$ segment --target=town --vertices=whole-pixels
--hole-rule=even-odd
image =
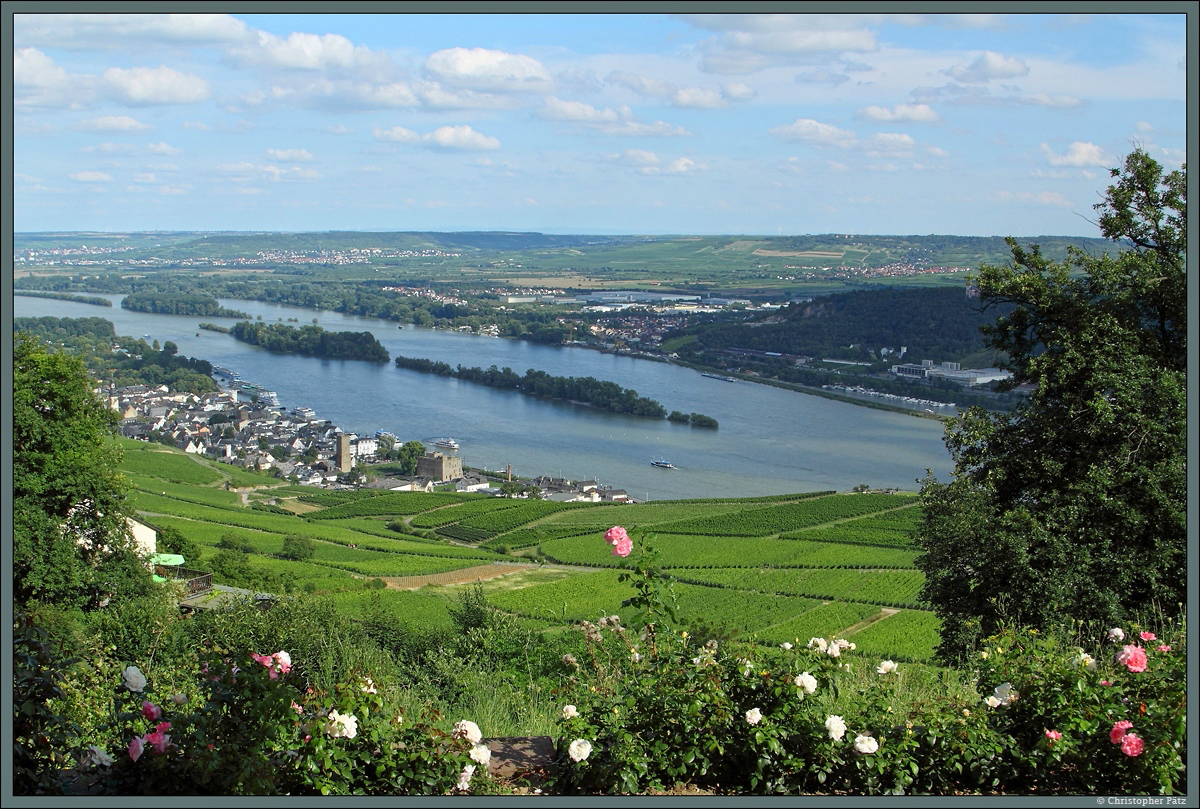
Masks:
[[[412,475],[394,474],[395,465],[385,465],[390,450],[401,447],[395,435],[382,430],[369,437],[347,432],[303,405],[288,411],[277,404],[273,392],[243,382],[226,369],[216,369],[213,376],[224,383],[220,391],[201,394],[172,392],[168,386],[96,387],[95,391],[120,417],[119,434],[134,440],[154,441],[221,462],[299,484],[331,489],[369,489],[385,491],[445,491],[550,500],[557,502],[637,502],[624,490],[606,486],[595,480],[577,481],[545,476],[529,478],[515,477],[510,470],[499,472],[470,469],[459,456],[434,450],[427,452],[422,444]],[[445,438],[446,445],[457,449],[456,442]]]

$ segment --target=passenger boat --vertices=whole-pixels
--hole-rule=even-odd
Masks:
[[[650,463],[653,465],[660,468],[673,469],[675,468],[673,464],[667,461],[663,460],[655,460]]]
[[[447,437],[438,440],[434,442],[434,446],[449,449],[458,450],[460,445],[452,438]]]

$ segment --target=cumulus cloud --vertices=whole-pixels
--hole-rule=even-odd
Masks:
[[[129,116],[102,116],[78,122],[73,128],[81,131],[104,132],[137,132],[151,130],[153,126],[140,122]]]
[[[915,148],[916,144],[912,137],[906,134],[898,133],[877,133],[867,140],[865,145],[870,155],[886,154],[909,153]]]
[[[622,106],[615,109],[608,107],[601,109],[582,102],[564,101],[552,96],[545,99],[538,116],[546,120],[561,121],[579,124],[611,135],[624,136],[679,136],[691,134],[680,127],[661,121],[657,121],[650,124],[637,121],[629,107]]]
[[[344,135],[352,133],[353,129],[341,124],[326,126],[325,131],[331,134],[338,135]]]
[[[386,58],[364,46],[356,46],[346,37],[336,34],[319,35],[293,31],[286,39],[258,30],[253,41],[229,49],[229,55],[236,63],[300,71],[348,70],[370,66],[382,66],[386,64]]]
[[[727,107],[730,102],[749,100],[755,96],[755,91],[742,82],[727,82],[718,89],[695,87],[680,87],[665,81],[626,71],[612,71],[605,79],[605,84],[621,86],[645,97],[658,99],[673,106],[684,108],[703,109],[717,109]]]
[[[68,176],[75,181],[91,183],[112,181],[113,177],[103,172],[95,171],[81,171]]]
[[[285,77],[270,86],[270,96],[273,101],[292,104],[307,108],[337,110],[368,110],[418,106],[420,102],[411,86],[404,82],[393,82],[381,83],[343,78],[331,78],[306,74],[300,74],[295,76]]]
[[[377,127],[372,130],[372,136],[379,141],[402,142],[418,142],[420,139],[420,135],[414,131],[400,126],[396,126],[386,129]]]
[[[12,76],[14,95],[14,105],[20,107],[76,107],[91,94],[94,81],[91,77],[70,74],[37,48],[29,47],[14,50]]]
[[[1113,165],[1113,158],[1109,155],[1098,145],[1088,142],[1075,141],[1070,144],[1065,154],[1061,155],[1055,154],[1047,143],[1042,143],[1041,148],[1046,157],[1049,164],[1055,166],[1062,166],[1083,167],[1090,166],[1107,167]]]
[[[500,148],[500,143],[498,139],[478,132],[467,125],[443,126],[423,136],[422,140],[440,148],[458,150],[492,150]]]
[[[731,101],[738,102],[748,101],[752,99],[757,95],[756,91],[744,83],[735,81],[722,84],[721,88],[721,92],[723,96]]]
[[[893,122],[904,121],[922,123],[935,123],[940,120],[939,116],[932,108],[925,104],[899,104],[890,108],[875,106],[868,106],[858,111],[859,116],[868,120],[884,122]]]
[[[316,170],[296,166],[288,167],[280,167],[273,164],[257,164],[243,161],[236,163],[218,165],[217,170],[232,175],[232,179],[236,182],[247,182],[265,178],[274,182],[294,180],[314,180],[321,179],[322,175]]]
[[[162,141],[148,144],[147,149],[151,154],[170,155],[179,154],[181,150]]]
[[[857,138],[854,132],[840,129],[832,125],[821,123],[813,119],[798,118],[794,123],[775,127],[768,130],[771,135],[786,141],[808,143],[819,146],[831,146],[845,148],[853,146],[857,143]]]
[[[1006,57],[1001,54],[990,51],[985,51],[968,65],[957,65],[943,72],[960,82],[969,83],[985,83],[995,79],[1009,79],[1027,75],[1029,71],[1029,66],[1016,57]]]
[[[310,162],[314,160],[313,155],[303,148],[281,149],[268,148],[265,153],[269,159],[285,162]]]
[[[113,154],[131,154],[136,150],[133,145],[125,143],[103,142],[103,143],[86,146],[79,150],[84,153]]]
[[[874,51],[877,46],[873,33],[863,25],[862,18],[846,15],[733,14],[729,15],[685,15],[681,17],[699,28],[720,32],[715,37],[701,44],[701,68],[708,72],[723,74],[744,74],[818,55]]]
[[[434,52],[426,61],[424,66],[427,73],[438,81],[455,87],[488,92],[543,92],[552,86],[552,79],[548,71],[538,60],[528,56],[481,48],[468,48],[455,47]]]
[[[134,67],[129,69],[110,68],[103,73],[102,78],[107,91],[114,99],[130,105],[144,105],[194,103],[208,99],[211,94],[208,82],[200,77],[188,75],[169,67],[161,66],[157,68]]]
[[[681,157],[673,161],[663,168],[663,173],[670,174],[693,174],[702,172],[706,170],[706,166],[702,163],[698,163],[686,157]]]
[[[622,86],[640,95],[658,98],[666,98],[672,95],[676,89],[673,84],[627,71],[613,71],[605,77],[605,83]]]
[[[444,126],[423,135],[411,130],[398,126],[387,129],[375,128],[372,132],[373,137],[379,141],[420,144],[432,147],[450,150],[493,150],[501,147],[498,139],[480,133],[465,124],[457,126]]]

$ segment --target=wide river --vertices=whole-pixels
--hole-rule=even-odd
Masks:
[[[668,411],[699,412],[719,420],[719,430],[699,429],[655,419],[627,417],[565,403],[540,401],[511,392],[378,364],[273,354],[220,333],[197,329],[201,319],[232,326],[233,320],[138,313],[119,308],[120,295],[112,295],[113,308],[15,295],[14,317],[101,317],[114,323],[117,334],[176,342],[182,355],[197,357],[234,370],[242,379],[275,391],[285,408],[307,405],[346,431],[368,436],[381,429],[429,445],[441,436],[454,437],[465,465],[501,470],[510,465],[514,474],[596,480],[640,499],[739,497],[824,490],[848,491],[858,484],[916,490],[927,468],[945,481],[952,467],[939,421],[862,407],[764,385],[707,378],[692,369],[573,347],[557,347],[422,328],[381,320],[258,302],[224,300],[221,305],[259,316],[268,323],[295,318],[294,327],[315,321],[327,331],[371,331],[392,355],[428,358],[453,365],[510,367],[520,375],[531,367],[558,376],[586,376],[612,381],[661,403]],[[653,460],[669,460],[676,469],[654,468]]]

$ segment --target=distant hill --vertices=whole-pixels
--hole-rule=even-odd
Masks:
[[[953,361],[985,349],[979,326],[994,322],[1001,309],[982,310],[979,299],[967,296],[965,286],[954,288],[898,288],[837,293],[794,303],[772,315],[762,315],[740,322],[718,322],[695,325],[678,334],[695,336],[699,348],[719,350],[737,348],[821,357],[852,357],[849,346],[876,352],[881,348],[908,347],[907,360]]]

